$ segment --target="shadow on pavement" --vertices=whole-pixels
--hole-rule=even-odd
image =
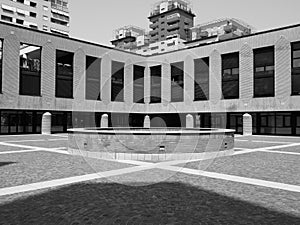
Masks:
[[[15,164],[17,162],[0,162],[0,167],[6,166],[11,164]]]
[[[113,183],[83,183],[60,188],[13,201],[0,205],[0,224],[81,224],[99,224],[103,225],[110,224],[281,224],[299,224],[300,218],[268,209],[254,204],[225,196],[219,194],[181,183],[175,183],[162,182],[164,183],[151,184],[144,186],[129,186]]]

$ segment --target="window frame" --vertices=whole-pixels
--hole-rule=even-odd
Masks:
[[[161,65],[157,65],[155,66],[151,66],[150,69],[150,104],[161,103],[162,101],[162,89],[161,91],[162,85],[162,67]],[[160,96],[158,97],[151,94],[154,92],[153,89],[155,89],[159,90]],[[155,67],[156,68],[158,68],[159,66],[159,75],[158,77],[158,73],[153,73],[152,72],[153,69],[156,72]],[[153,82],[157,80],[158,80],[159,78],[159,82]]]
[[[0,46],[0,58],[1,56],[0,61],[0,94],[2,94],[2,90],[3,84],[2,85],[3,81],[3,51],[4,39],[1,39],[0,37],[0,41],[2,46]]]
[[[210,82],[210,58],[208,57],[204,57],[200,58],[194,59],[194,101],[207,101],[209,100],[209,96],[210,86],[209,88]],[[203,62],[207,64],[208,65],[206,65],[208,69],[208,73],[206,74],[207,71],[201,71],[204,69],[199,68],[200,71],[198,73],[196,67],[198,59],[199,60],[205,61]],[[196,95],[196,87],[197,89],[199,85],[199,89],[200,88],[203,95],[198,97]],[[207,93],[206,95],[202,88],[204,85],[206,89],[207,87]],[[203,82],[202,79],[204,78],[203,76],[205,73],[205,78],[208,78]],[[198,77],[200,81],[200,82],[197,81]]]
[[[35,47],[39,47],[40,52],[39,56],[40,64],[40,70],[35,74],[22,74],[22,68],[24,69],[22,66],[21,68],[21,64],[20,57],[21,57],[19,54],[19,95],[26,96],[35,96],[40,97],[41,95],[41,84],[42,76],[41,78],[42,72],[42,46],[35,45],[33,44],[25,43],[21,42],[20,44],[20,48],[22,45],[26,45]],[[24,92],[23,87],[23,80],[25,76],[38,77],[39,79],[39,88],[37,93],[36,94],[32,94]]]
[[[133,65],[133,102],[135,103],[139,103],[144,104],[145,102],[145,90],[144,92],[145,84],[145,71],[146,67],[144,66],[137,65]],[[143,96],[142,100],[137,98],[139,89],[143,90],[141,92]],[[134,72],[143,72],[143,77],[141,78],[137,78],[137,76],[138,74]],[[137,82],[137,80],[139,80],[142,79],[142,82]],[[138,70],[140,69],[141,71]]]
[[[274,97],[275,97],[275,46],[273,45],[274,46],[269,46],[253,49],[253,97],[255,98]],[[270,94],[261,93],[261,94],[256,93],[256,88],[257,82],[262,80],[263,79],[272,79],[271,84],[272,82],[272,93]],[[256,58],[258,54],[262,53],[266,53],[270,50],[274,51],[273,52],[272,64],[265,64],[257,66],[256,63]],[[256,72],[257,68],[263,68],[263,71],[257,71]],[[268,70],[267,67],[271,67],[274,69],[272,70]]]
[[[294,51],[293,46],[298,44],[299,45],[298,49],[294,50],[300,52],[300,41],[295,41],[297,42],[291,42],[291,94],[292,96],[296,96],[300,95],[300,90],[297,92],[293,90],[293,82],[294,78],[298,78],[300,81],[300,66],[294,68],[294,61],[295,59],[299,59],[300,61],[300,57],[294,58]]]
[[[98,57],[87,55],[86,54],[85,60],[86,58],[85,75],[85,98],[86,100],[90,100],[101,101],[101,67],[102,59]],[[98,82],[99,92],[97,98],[92,98],[94,97],[89,96],[89,94],[88,90],[90,89],[88,86],[89,82],[92,82],[90,81]],[[93,62],[91,63],[95,63],[97,60],[97,66],[99,65],[99,73],[97,77],[95,76],[90,76],[95,73],[89,74],[88,71],[88,58],[90,58]],[[98,63],[99,61],[99,64]]]
[[[221,63],[222,79],[221,83],[222,97],[224,99],[239,99],[239,90],[240,92],[239,82],[240,70],[239,65],[240,61],[239,52],[231,52],[233,53],[229,53],[223,54],[221,56]],[[237,95],[233,96],[226,95],[225,92],[224,88],[224,84],[228,84],[226,83],[237,83],[237,91],[236,89]],[[225,65],[225,60],[236,60],[236,59],[233,58],[237,56],[237,66],[239,67],[225,66],[224,63]],[[230,77],[225,77],[225,72],[226,70],[230,70]],[[233,73],[234,68],[235,69],[237,69],[238,73],[236,74]]]
[[[111,63],[111,102],[124,102],[125,100],[124,87],[125,89],[125,64],[124,62],[116,61],[112,60]],[[121,74],[120,82],[122,83],[120,83],[122,87],[121,91],[115,96],[114,97],[113,92],[114,76],[120,76]],[[114,72],[113,64],[116,63],[116,67],[120,67],[121,68],[115,71]],[[120,99],[117,99],[118,95]],[[120,94],[121,92],[121,96],[119,96]],[[117,84],[116,82],[115,85]]]
[[[180,62],[175,62],[170,64],[171,74],[171,102],[184,102],[184,73],[185,75],[184,68],[184,61],[178,61]],[[182,93],[180,93],[181,97],[179,98],[174,98],[176,97],[172,94],[174,90],[175,92],[174,88],[181,88]],[[177,79],[173,81],[174,78],[179,78]],[[176,74],[173,74],[174,73]]]
[[[74,63],[74,59],[75,53],[73,52],[68,51],[59,49],[56,49],[55,60],[56,73],[55,74],[55,97],[58,98],[73,99],[74,97]],[[58,52],[62,52],[71,54],[72,56],[72,63],[71,68],[72,74],[71,76],[60,74],[58,74],[58,63],[57,56]],[[71,88],[71,96],[66,96],[58,95],[58,81],[61,80],[65,80],[69,81],[70,80],[72,85],[70,86]]]

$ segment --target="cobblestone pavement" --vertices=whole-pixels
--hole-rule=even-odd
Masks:
[[[236,138],[236,142],[240,149],[236,151],[236,155],[214,159],[184,163],[179,161],[163,163],[155,163],[128,161],[115,161],[99,160],[77,156],[68,155],[66,151],[66,135],[53,136],[30,135],[28,136],[0,136],[0,224],[300,224],[300,188],[299,184],[300,160],[300,138],[278,137],[263,137],[257,136]],[[76,176],[85,176],[99,172],[105,177],[76,182]],[[42,189],[37,185],[49,181],[60,184]],[[240,176],[240,180],[226,180],[221,177],[225,175]],[[24,192],[17,187],[28,187],[35,182],[35,187],[30,191]],[[17,190],[8,195],[1,195],[1,191],[12,188]],[[201,173],[202,170],[218,175],[214,177],[208,177]],[[259,181],[269,181],[273,182],[270,187],[264,186]],[[245,178],[253,178],[254,183],[250,184],[244,181]],[[74,182],[64,183],[64,179],[75,178]],[[288,185],[292,188],[284,188]]]

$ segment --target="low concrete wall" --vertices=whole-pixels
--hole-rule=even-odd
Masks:
[[[190,154],[221,152],[222,151],[231,151],[234,147],[234,131],[228,130],[223,130],[223,132],[217,132],[210,134],[207,132],[202,133],[197,131],[197,129],[187,130],[183,132],[175,131],[170,132],[160,131],[152,131],[154,130],[131,132],[133,131],[109,131],[91,132],[82,130],[76,131],[76,129],[69,132],[68,143],[68,149],[70,153],[75,154],[81,153],[97,155],[97,158],[105,158],[126,159],[134,157],[137,161],[140,158],[150,160],[153,158],[166,160],[171,158],[186,157],[190,158]],[[144,156],[134,156],[141,154]],[[145,155],[155,155],[150,157]]]

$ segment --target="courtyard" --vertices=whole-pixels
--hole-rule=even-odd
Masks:
[[[67,150],[67,134],[58,134],[54,135],[38,135],[0,136],[0,224],[183,224],[300,224],[300,137],[250,136],[246,137],[237,135],[235,139],[235,151],[233,155],[203,160],[177,160],[161,162],[153,162],[129,160],[102,160],[79,156],[70,155]]]

